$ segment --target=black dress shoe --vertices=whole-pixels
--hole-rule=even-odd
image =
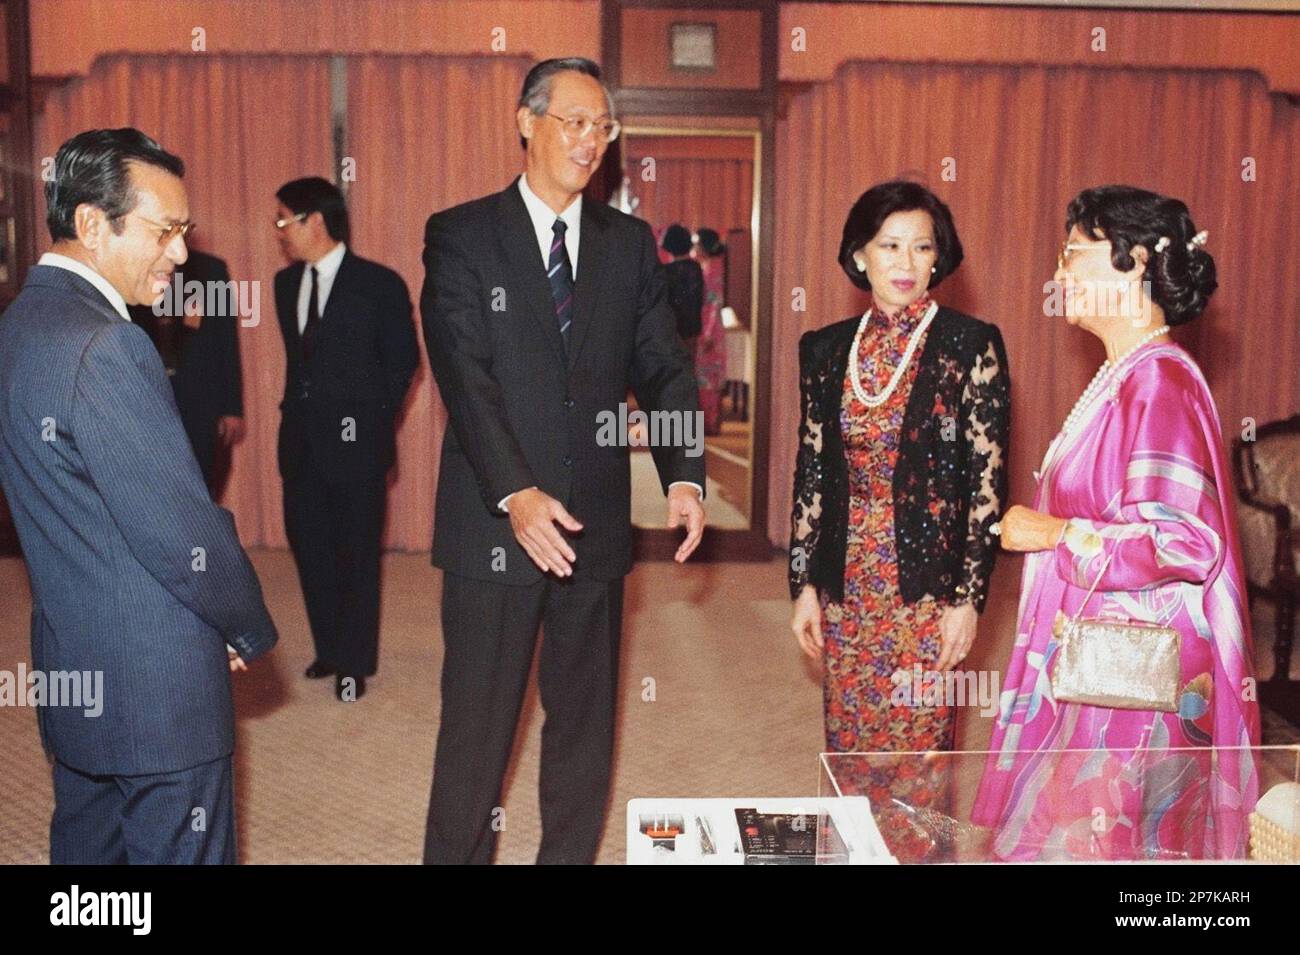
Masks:
[[[336,698],[344,702],[354,702],[364,696],[366,689],[365,677],[340,674],[336,675],[335,691]]]
[[[337,671],[335,667],[318,659],[311,663],[304,673],[305,677],[311,679],[319,679],[330,676],[335,675]]]

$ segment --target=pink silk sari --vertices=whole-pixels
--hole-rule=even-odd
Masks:
[[[1006,673],[988,760],[972,813],[973,822],[994,828],[993,853],[1006,860],[1243,858],[1248,844],[1247,817],[1258,796],[1257,767],[1250,751],[1230,749],[1214,752],[1190,748],[1259,746],[1260,728],[1243,573],[1219,418],[1200,368],[1175,344],[1146,347],[1120,365],[1110,387],[1096,397],[1071,435],[1058,437],[1046,454],[1034,509],[1070,519],[1072,526],[1056,549],[1025,555],[1016,640]],[[1177,628],[1182,638],[1178,712],[1124,710],[1055,701],[1049,679],[1057,644],[1051,630],[1058,611],[1075,615],[1108,556],[1112,558],[1082,614],[1150,621]]]

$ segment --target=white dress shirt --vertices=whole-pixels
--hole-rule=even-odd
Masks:
[[[530,189],[525,174],[519,178],[519,189],[535,231],[544,270],[549,264],[550,250],[554,236],[553,226],[558,217],[566,223],[565,244],[571,266],[572,276],[576,283],[580,240],[581,216],[583,197],[580,193],[559,216],[540,198]]]
[[[62,268],[76,274],[92,284],[108,301],[122,318],[127,321],[131,320],[123,296],[101,275],[93,269],[78,260],[53,252],[45,252],[39,260],[38,265]]]
[[[317,269],[317,284],[318,318],[323,317],[328,299],[338,271],[347,249],[345,243],[339,242],[333,249],[314,263],[306,263],[300,284],[297,306],[298,327],[300,335],[305,331],[310,298],[311,268]]]
[[[558,216],[528,185],[526,174],[520,174],[519,189],[534,228],[544,270],[549,265],[550,251],[554,236],[553,226],[557,217],[566,223],[565,243],[571,267],[572,277],[576,283],[580,240],[580,226],[583,197],[580,193]],[[704,493],[703,488],[693,482],[678,481],[670,483],[670,488],[678,484],[685,484],[694,487],[702,500]],[[500,510],[508,512],[508,501],[515,491],[497,503]]]

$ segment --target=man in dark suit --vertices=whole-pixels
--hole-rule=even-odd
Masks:
[[[408,290],[399,274],[348,250],[349,226],[346,204],[340,190],[324,179],[312,177],[292,181],[277,191],[277,232],[282,251],[293,263],[275,276],[275,301],[286,352],[286,385],[277,450],[283,483],[286,530],[297,565],[315,648],[315,659],[304,675],[313,679],[334,676],[336,697],[353,702],[365,694],[365,679],[377,671],[381,544],[386,505],[387,473],[395,459],[395,424],[420,357]]]
[[[42,673],[92,676],[103,684],[99,713],[52,699],[37,712],[43,742],[55,761],[52,863],[230,863],[236,861],[231,758],[234,736],[229,672],[270,649],[277,639],[257,578],[238,541],[232,516],[212,503],[186,438],[160,359],[145,333],[129,321],[127,305],[152,303],[166,290],[174,268],[186,260],[184,237],[190,228],[181,161],[136,129],[88,131],[60,147],[46,192],[52,248],[31,271],[0,325],[0,477],[13,512],[31,578],[33,667]]]
[[[172,386],[183,425],[204,478],[215,498],[219,497],[218,444],[224,453],[243,436],[242,377],[237,329],[238,315],[237,298],[229,292],[234,288],[225,260],[190,248],[183,268],[174,273],[172,285],[158,307],[131,306],[131,321],[145,329],[158,349]]]
[[[646,223],[580,197],[619,128],[596,64],[580,59],[543,61],[527,76],[516,117],[526,154],[525,174],[503,191],[435,215],[427,223],[422,313],[426,345],[451,425],[442,448],[432,561],[444,570],[442,621],[445,650],[442,706],[424,856],[429,863],[490,863],[501,819],[499,797],[540,626],[543,632],[538,685],[544,709],[540,798],[543,832],[539,863],[593,862],[603,827],[611,771],[624,577],[632,567],[629,448],[600,429],[634,391],[640,408],[683,419],[699,415],[696,388],[667,303],[653,235]],[[668,526],[689,529],[676,559],[683,562],[696,547],[703,529],[704,460],[677,442],[651,448],[668,498]]]

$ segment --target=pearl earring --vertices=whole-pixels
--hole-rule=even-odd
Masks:
[[[937,272],[937,266],[932,266],[931,270],[932,274]]]
[[[861,260],[855,259],[856,264],[858,272],[866,272],[866,263]]]

